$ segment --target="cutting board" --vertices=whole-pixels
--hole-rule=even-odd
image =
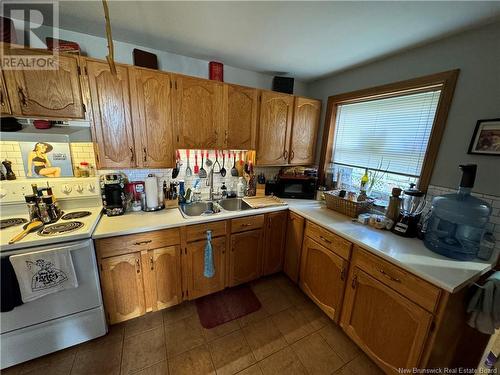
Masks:
[[[281,199],[275,196],[256,196],[254,197],[247,197],[243,198],[243,201],[253,208],[260,208],[278,206],[283,206],[288,204]]]

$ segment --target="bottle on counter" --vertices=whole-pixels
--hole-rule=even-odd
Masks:
[[[226,187],[225,182],[222,182],[221,191],[221,195],[223,199],[227,198],[228,193],[227,192],[227,185]]]
[[[245,196],[245,185],[243,177],[239,177],[239,179],[236,188],[237,197],[241,197],[240,198]]]
[[[38,202],[38,207],[39,217],[41,221],[45,224],[47,224],[51,222],[52,220],[50,216],[48,208],[46,203],[41,199],[39,199]]]
[[[367,187],[369,180],[368,172],[368,168],[365,168],[365,172],[361,179],[360,187],[360,191],[364,191],[366,192]]]
[[[386,217],[394,222],[399,218],[400,212],[401,202],[402,200],[400,196],[402,191],[402,189],[396,187],[392,189],[392,196],[390,197],[388,206],[385,213],[385,217]]]
[[[28,209],[29,219],[31,221],[39,219],[39,215],[37,203],[37,196],[35,195],[25,195],[25,200],[27,204]]]

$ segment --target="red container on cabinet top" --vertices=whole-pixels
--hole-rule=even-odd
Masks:
[[[223,64],[219,62],[218,62],[213,61],[209,62],[209,79],[223,82],[224,80],[223,73],[224,69],[224,65]]]

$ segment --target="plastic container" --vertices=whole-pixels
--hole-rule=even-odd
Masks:
[[[427,225],[424,241],[425,246],[436,253],[458,260],[471,260],[477,257],[491,212],[491,207],[487,202],[470,195],[474,183],[477,165],[460,165],[463,172],[461,183],[457,193],[443,195],[435,197],[432,202],[432,210]]]

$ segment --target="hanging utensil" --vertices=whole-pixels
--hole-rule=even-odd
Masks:
[[[198,152],[199,151],[195,150],[195,160],[194,173],[197,174],[199,173],[199,168],[200,170],[198,163]]]
[[[238,177],[238,170],[236,168],[236,152],[233,152],[233,166],[231,170],[231,176],[236,177]]]
[[[186,153],[187,163],[186,172],[185,170],[186,177],[191,177],[192,175],[192,170],[190,166],[190,150],[188,149],[186,149]]]
[[[37,230],[42,227],[44,225],[42,221],[38,220],[33,220],[25,225],[23,228],[23,231],[16,235],[12,238],[9,240],[9,244],[12,244],[22,239],[28,234]]]
[[[245,158],[244,169],[245,173],[250,174],[250,170],[249,166],[250,162],[249,161],[249,157],[248,153],[249,152],[245,153]]]
[[[180,157],[180,153],[179,150],[176,150],[176,165],[172,170],[172,179],[174,179],[178,176],[180,169],[179,161]]]
[[[220,173],[222,177],[225,177],[227,172],[225,168],[225,153],[226,152],[222,151],[222,155],[223,161],[222,168],[220,169]]]
[[[209,159],[209,150],[207,150],[206,153],[206,159],[205,164],[207,167],[211,167],[213,164],[212,160]]]
[[[218,160],[218,155],[219,151],[217,150],[215,150],[215,162],[212,167],[214,171],[214,173],[220,173],[221,168],[220,164]]]
[[[240,151],[239,154],[239,160],[236,167],[238,172],[238,176],[243,176],[243,171],[244,163],[242,159],[242,151]]]
[[[205,178],[207,177],[207,173],[205,169],[204,168],[204,153],[205,152],[201,151],[201,167],[199,171],[199,177],[201,178]]]

